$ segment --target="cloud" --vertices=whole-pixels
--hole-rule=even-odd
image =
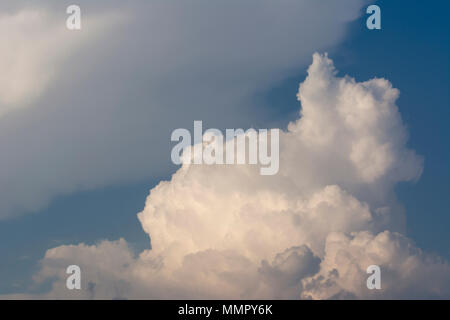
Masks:
[[[61,70],[62,65],[66,62],[75,54],[79,48],[91,44],[101,33],[102,28],[109,28],[119,20],[119,15],[110,13],[92,17],[91,21],[85,25],[88,31],[76,33],[67,31],[64,21],[64,16],[44,9],[32,8],[25,8],[19,11],[7,12],[0,14],[0,38],[7,40],[0,43],[0,67],[2,71],[0,77],[0,117],[19,107],[31,106],[43,93],[57,77]],[[60,74],[59,77],[68,75]]]
[[[53,289],[43,296],[50,298],[280,298],[288,299],[369,298],[448,298],[450,294],[450,268],[447,262],[423,252],[403,235],[403,212],[393,193],[395,182],[417,180],[422,172],[422,158],[406,147],[406,132],[395,104],[399,92],[386,80],[380,78],[358,83],[350,76],[338,77],[332,62],[327,55],[314,54],[307,78],[300,86],[298,96],[301,103],[300,118],[289,125],[280,135],[280,172],[273,176],[261,176],[256,165],[185,165],[176,172],[169,181],[164,181],[151,190],[143,211],[137,214],[143,228],[151,237],[151,250],[145,250],[135,257],[124,240],[93,245],[62,246],[48,250],[42,261],[42,268],[36,279],[42,280],[55,278]],[[66,276],[63,272],[68,264],[80,264],[83,273],[84,289],[74,293],[64,288]],[[366,288],[367,267],[374,264],[381,266],[381,291]]]
[[[431,298],[436,299],[448,298],[450,294],[450,266],[440,258],[427,254],[416,248],[412,242],[401,234],[387,231],[381,232],[375,235],[367,231],[363,231],[347,235],[340,233],[333,233],[328,236],[325,247],[325,256],[321,263],[321,271],[312,277],[303,280],[302,298],[325,299],[345,297],[390,299],[394,298],[411,299]],[[367,267],[375,262],[381,266],[382,288],[381,292],[368,292],[366,285],[367,276],[366,271]]]
[[[0,46],[0,149],[3,155],[0,170],[0,219],[42,209],[56,196],[117,184],[129,183],[144,179],[166,177],[175,170],[170,161],[170,135],[174,128],[189,128],[195,120],[201,119],[207,127],[248,127],[252,125],[269,126],[271,108],[256,101],[259,94],[283,80],[305,65],[314,50],[324,50],[336,45],[345,37],[347,23],[358,17],[366,0],[324,1],[274,1],[264,0],[214,2],[200,1],[91,1],[81,0],[76,3],[81,7],[82,31],[65,30],[67,3],[43,0],[38,3],[16,0],[0,3],[3,42]]]

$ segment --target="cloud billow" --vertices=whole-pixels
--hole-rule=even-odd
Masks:
[[[338,77],[332,61],[327,55],[315,53],[306,78],[299,88],[298,96],[301,106],[299,119],[290,123],[287,130],[280,132],[280,170],[276,176],[261,176],[256,165],[193,165],[182,167],[167,181],[163,181],[151,190],[143,210],[138,216],[144,230],[151,238],[151,248],[135,257],[124,240],[102,242],[96,245],[61,246],[48,250],[42,261],[42,268],[35,278],[37,282],[56,277],[51,291],[38,297],[91,298],[268,298],[300,299],[369,298],[450,298],[450,268],[447,262],[417,248],[411,240],[404,236],[404,213],[395,197],[393,187],[397,182],[418,180],[422,171],[424,159],[406,147],[407,134],[395,103],[399,93],[385,78],[359,82],[348,76]],[[76,264],[81,266],[85,283],[95,283],[76,293],[64,289],[65,265]],[[382,276],[381,290],[370,290],[366,288],[367,266],[380,265]]]

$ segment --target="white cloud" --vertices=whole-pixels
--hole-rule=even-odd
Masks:
[[[387,231],[374,235],[366,231],[350,234],[334,233],[328,235],[325,248],[326,254],[321,263],[320,271],[314,276],[303,280],[304,291],[302,291],[302,298],[324,299],[352,297],[361,298],[381,298],[385,299],[394,298],[412,299],[425,298],[448,298],[450,294],[450,266],[439,258],[424,253],[413,245],[411,241],[400,234]],[[382,289],[379,293],[377,290],[369,291],[366,286],[366,280],[368,276],[366,272],[367,267],[374,263],[381,265],[381,277]]]
[[[216,2],[206,1],[77,1],[81,9],[82,31],[66,31],[66,3],[45,0],[35,3],[28,1],[2,1],[0,59],[0,149],[3,155],[0,176],[0,219],[42,209],[56,196],[110,185],[166,176],[174,171],[170,161],[170,134],[174,128],[189,128],[194,120],[201,119],[207,127],[248,127],[252,125],[269,126],[270,108],[256,101],[255,96],[291,75],[306,63],[314,51],[333,47],[343,39],[348,22],[358,17],[366,0],[324,1],[257,0]],[[118,21],[115,11],[128,19]]]
[[[249,165],[229,166],[193,165],[179,169],[169,181],[164,181],[150,191],[144,210],[138,215],[144,229],[151,237],[152,249],[141,252],[138,257],[133,257],[124,240],[101,243],[95,246],[62,246],[49,250],[42,261],[42,271],[36,276],[39,280],[57,277],[52,290],[44,297],[88,298],[347,298],[450,297],[450,268],[448,263],[423,252],[397,231],[402,231],[402,212],[392,192],[395,182],[418,179],[422,170],[422,159],[406,147],[406,132],[395,104],[398,93],[386,79],[376,79],[359,83],[349,77],[337,77],[332,61],[325,55],[315,54],[306,79],[300,86],[301,118],[290,124],[288,130],[280,135],[280,172],[273,176],[261,176],[257,167]],[[80,264],[83,273],[84,289],[74,294],[64,288],[65,276],[62,270],[69,264]],[[366,286],[366,268],[373,264],[381,266],[382,290],[368,290]]]

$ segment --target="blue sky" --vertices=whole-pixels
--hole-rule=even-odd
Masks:
[[[450,261],[450,196],[450,153],[448,140],[450,136],[449,118],[449,31],[450,23],[448,16],[450,5],[447,1],[432,1],[409,5],[399,1],[377,1],[382,13],[382,29],[370,31],[365,28],[366,14],[348,25],[344,41],[327,49],[339,71],[339,75],[349,74],[362,82],[377,76],[388,79],[401,93],[397,104],[410,133],[409,146],[425,157],[425,168],[418,183],[400,183],[396,188],[397,195],[406,209],[407,221],[407,236],[414,239],[418,247],[438,254]],[[148,192],[161,180],[170,177],[164,173],[160,176],[146,177],[130,183],[118,183],[114,185],[57,197],[46,207],[33,213],[0,221],[0,293],[22,292],[29,289],[32,275],[38,270],[38,263],[47,249],[60,245],[81,243],[93,244],[103,239],[115,240],[123,236],[137,253],[148,247],[149,239],[135,215],[143,209]],[[255,99],[269,106],[268,112],[273,124],[285,125],[298,115],[298,102],[295,95],[299,84],[305,79],[307,64],[292,75],[260,93]]]

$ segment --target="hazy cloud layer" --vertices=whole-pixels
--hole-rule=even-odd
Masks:
[[[65,30],[67,1],[2,1],[0,5],[0,69],[0,148],[2,157],[0,167],[0,219],[14,215],[39,210],[56,196],[107,185],[165,176],[174,169],[170,161],[170,134],[174,128],[191,128],[193,120],[202,119],[207,127],[235,127],[268,124],[269,107],[254,103],[254,96],[285,78],[307,63],[314,50],[321,50],[337,44],[344,36],[346,24],[357,17],[365,0],[325,1],[276,1],[263,0],[214,2],[210,1],[79,1],[82,17],[82,31]]]
[[[52,11],[36,8],[25,8],[17,11],[3,12],[0,16],[0,68],[2,70],[0,78],[0,117],[18,107],[33,106],[38,98],[49,88],[52,82],[59,77],[65,77],[69,76],[63,68],[64,64],[70,62],[70,58],[77,54],[81,47],[94,45],[93,41],[102,34],[103,29],[108,29],[118,22],[120,16],[111,12],[94,15],[91,21],[86,21],[86,32],[68,33],[62,15]]]
[[[418,180],[422,171],[422,158],[406,147],[406,132],[395,102],[399,93],[385,78],[359,82],[350,77],[337,77],[332,61],[325,55],[315,54],[306,79],[300,86],[298,96],[301,103],[300,119],[291,123],[280,137],[280,172],[273,176],[261,176],[256,165],[223,166],[194,165],[181,167],[169,181],[164,181],[151,190],[144,209],[138,216],[143,228],[151,237],[152,249],[143,251],[136,258],[123,239],[94,245],[62,246],[48,250],[42,261],[42,268],[35,278],[37,283],[56,278],[50,292],[38,297],[81,298],[302,298],[308,299],[349,298],[450,298],[450,268],[447,262],[423,252],[403,235],[403,212],[393,193],[395,182]],[[65,288],[65,268],[71,264],[81,265],[83,290],[73,292]],[[366,286],[366,268],[373,264],[381,266],[382,290],[368,290]]]

